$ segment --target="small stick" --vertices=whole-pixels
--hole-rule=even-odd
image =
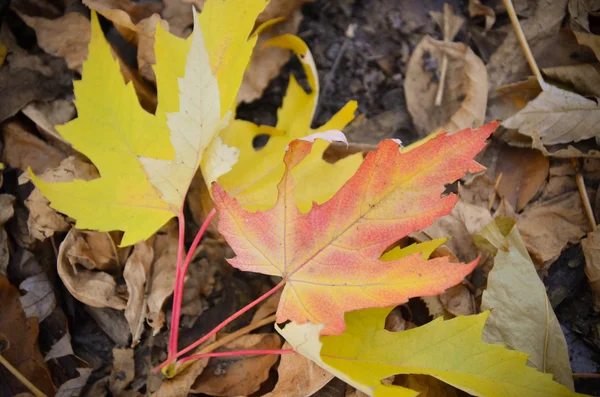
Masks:
[[[0,363],[11,373],[25,386],[26,386],[29,391],[37,397],[46,397],[46,395],[33,384],[23,375],[7,360],[0,353]]]
[[[600,378],[600,374],[594,373],[574,373],[572,374],[573,378],[586,379],[596,379]]]
[[[579,192],[581,196],[585,211],[592,230],[593,231],[597,230],[597,226],[593,212],[586,189],[584,180],[583,176],[580,171],[579,163],[576,159],[572,158],[571,160],[576,172],[576,181]]]
[[[500,183],[503,176],[503,172],[500,172],[497,177],[495,183],[494,188],[491,194],[490,195],[489,200],[488,211],[492,212],[491,211],[495,202],[495,199],[497,195],[497,189]]]
[[[440,79],[436,95],[435,102],[435,106],[441,106],[447,72],[448,64],[448,58],[447,54],[443,51],[442,65],[440,73]],[[445,2],[443,12],[443,40],[446,44],[450,42],[450,31],[449,33],[450,25],[450,18],[452,10],[451,5]]]
[[[516,34],[522,49],[524,53],[528,63],[540,86],[545,92],[549,87],[545,81],[538,66],[532,53],[517,16],[511,0],[503,0],[506,9]]]

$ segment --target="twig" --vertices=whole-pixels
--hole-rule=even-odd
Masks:
[[[572,374],[573,378],[586,379],[596,379],[600,378],[600,374],[594,373],[574,373]]]
[[[445,51],[443,51],[442,60],[442,65],[440,73],[440,78],[435,100],[435,106],[441,106],[448,66],[448,56]],[[452,10],[451,5],[445,2],[443,10],[443,40],[446,44],[450,42],[450,18]]]
[[[0,354],[0,363],[10,372],[33,394],[38,397],[46,397],[46,395],[33,384],[23,375],[9,362]]]
[[[499,185],[503,176],[503,172],[500,172],[497,177],[495,182],[493,191],[490,194],[489,200],[488,211],[492,212],[491,211],[495,202],[495,199],[498,194],[497,191]]]
[[[503,2],[507,11],[512,24],[520,44],[528,63],[540,86],[543,90],[547,90],[549,86],[544,80],[544,79],[532,53],[517,16],[511,0],[503,0]]]
[[[581,196],[585,211],[589,222],[590,222],[591,230],[594,231],[597,229],[597,225],[595,219],[591,206],[587,192],[583,176],[580,171],[579,163],[576,159],[572,158],[571,160],[576,172],[576,181],[579,192]]]

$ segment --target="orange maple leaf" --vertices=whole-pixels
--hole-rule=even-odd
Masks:
[[[216,183],[213,188],[215,206],[219,215],[219,230],[227,240],[237,256],[229,261],[233,266],[242,270],[283,277],[286,282],[277,312],[277,322],[291,320],[301,324],[308,322],[325,325],[322,335],[340,334],[345,330],[344,312],[370,307],[388,307],[404,303],[411,297],[438,294],[458,283],[475,268],[477,261],[467,264],[452,264],[444,257],[424,261],[418,253],[398,260],[384,261],[379,259],[386,248],[410,233],[428,226],[437,218],[450,213],[458,197],[452,194],[441,197],[446,184],[459,179],[466,171],[477,172],[485,169],[472,159],[485,145],[485,141],[498,125],[490,123],[475,130],[467,129],[452,135],[443,134],[410,151],[400,151],[397,142],[388,139],[379,144],[377,151],[369,153],[353,177],[328,201],[320,205],[314,204],[310,212],[303,214],[298,210],[293,197],[294,185],[290,171],[311,151],[312,143],[293,140],[285,156],[286,171],[278,187],[279,196],[275,206],[264,212],[250,212],[244,209]]]

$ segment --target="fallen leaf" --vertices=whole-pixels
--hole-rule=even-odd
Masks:
[[[471,292],[464,284],[459,284],[450,288],[444,293],[440,295],[440,300],[445,310],[450,313],[455,317],[475,314],[477,311],[475,307],[475,302]]]
[[[82,237],[82,231],[72,228],[69,232],[59,247],[58,258],[58,273],[65,286],[74,297],[87,305],[100,308],[105,307],[109,307],[123,311],[126,307],[126,300],[118,295],[116,289],[116,282],[114,278],[106,272],[93,270],[80,266],[77,260],[81,257],[86,264],[97,262],[89,255],[93,255],[86,244]],[[109,237],[105,233],[97,232],[87,232],[88,234],[95,233],[101,238],[105,240]]]
[[[49,102],[40,102],[38,101],[30,103],[20,111],[36,124],[40,133],[46,138],[55,144],[58,149],[70,155],[74,155],[75,151],[72,148],[60,135],[53,126],[57,125],[64,124],[73,119],[76,115],[75,107],[72,101],[63,99],[59,99]]]
[[[466,128],[471,128],[484,122],[487,99],[487,76],[484,63],[473,52],[469,47],[462,43],[453,43],[435,40],[426,35],[417,46],[412,54],[407,67],[405,82],[404,86],[407,106],[419,135],[423,137],[439,129],[453,133]],[[435,108],[434,104],[439,82],[435,80],[434,75],[438,72],[444,53],[448,60],[446,79],[441,106]],[[436,66],[434,70],[428,70],[425,60],[431,57]]]
[[[61,385],[56,394],[55,397],[78,397],[82,394],[83,389],[87,384],[87,382],[93,370],[89,368],[77,368],[79,375],[78,377],[69,380]]]
[[[580,194],[576,191],[567,193],[546,201],[533,204],[518,217],[517,226],[529,253],[538,267],[545,263],[553,262],[568,244],[577,244],[581,238],[589,231],[589,224],[581,200]]]
[[[135,245],[132,253],[127,260],[124,267],[123,276],[127,285],[127,289],[129,296],[127,302],[127,306],[124,313],[129,325],[132,336],[132,347],[138,343],[143,330],[147,313],[147,305],[145,289],[148,280],[148,276],[154,259],[153,244],[154,240],[151,236],[150,240],[140,242]]]
[[[56,390],[52,382],[50,373],[44,362],[43,357],[39,350],[38,341],[39,328],[37,319],[33,317],[27,318],[21,306],[19,292],[17,288],[11,285],[6,277],[0,274],[0,332],[9,343],[8,349],[2,352],[2,356],[10,363],[26,378],[39,388],[46,395],[53,396]],[[5,385],[11,394],[15,395],[28,390],[19,380],[9,375],[5,380]]]
[[[479,246],[494,255],[494,265],[488,276],[487,288],[483,293],[481,310],[492,310],[483,331],[483,340],[488,343],[502,344],[529,355],[528,364],[542,372],[553,374],[556,381],[561,383],[571,390],[574,390],[573,380],[567,344],[559,323],[546,294],[546,289],[539,277],[513,219],[505,218],[496,218],[474,238]]]
[[[122,77],[105,41],[96,16],[92,14],[92,31],[88,58],[83,67],[83,79],[75,84],[75,90],[78,118],[57,129],[75,148],[86,155],[98,168],[102,178],[87,182],[77,180],[69,183],[48,184],[32,176],[34,182],[50,200],[54,208],[76,219],[78,228],[125,231],[121,245],[130,245],[147,238],[181,210],[188,187],[202,159],[213,162],[202,171],[221,172],[237,159],[216,136],[232,105],[256,37],[247,38],[254,24],[253,15],[258,15],[266,3],[261,0],[248,1],[208,2],[203,13],[196,20],[194,37],[187,42],[170,35],[157,25],[155,48],[159,62],[154,69],[158,85],[158,107],[154,116],[140,109],[131,86],[122,84]],[[93,212],[89,212],[89,202],[103,201],[103,205],[96,205]],[[225,15],[237,22],[224,25],[221,17]],[[98,86],[112,88],[99,96]],[[124,137],[120,131],[125,123],[128,134]],[[192,55],[184,62],[186,51],[190,47]],[[176,112],[167,119],[166,112]],[[106,119],[105,114],[113,114],[112,119]],[[100,145],[97,136],[104,136]]]
[[[54,290],[54,285],[49,279],[46,273],[43,272],[26,279],[19,285],[19,289],[26,291],[26,294],[20,298],[22,307],[27,317],[37,317],[37,321],[41,322],[53,311],[56,306],[56,298]]]
[[[587,276],[588,282],[591,288],[594,299],[594,307],[595,311],[600,311],[600,244],[599,231],[594,231],[587,234],[587,237],[581,240],[581,244],[585,259],[586,264],[585,268],[585,272]]]
[[[109,380],[109,388],[112,394],[116,396],[120,395],[133,380],[135,376],[134,350],[129,348],[112,348],[113,360],[113,366]]]
[[[309,396],[313,394],[324,387],[329,381],[333,379],[334,375],[330,373],[312,361],[300,354],[282,354],[277,370],[278,372],[278,381],[275,387],[271,392],[264,395],[263,397]],[[289,349],[293,347],[286,341],[281,349]]]
[[[86,311],[94,320],[106,335],[115,343],[117,347],[124,347],[128,345],[130,333],[128,325],[122,310],[118,310],[108,307],[97,307],[86,305],[84,307]]]
[[[67,331],[57,342],[53,344],[49,352],[45,355],[44,360],[45,362],[54,359],[62,357],[69,355],[74,355],[71,343],[71,338],[70,334],[67,329]]]
[[[48,54],[59,57],[64,58],[69,68],[81,73],[81,67],[83,62],[87,56],[87,48],[90,38],[90,24],[88,19],[83,15],[77,12],[70,12],[56,19],[49,19],[38,17],[33,17],[22,14],[20,16],[24,22],[36,32],[37,42],[40,47]]]
[[[279,290],[272,295],[257,309],[252,318],[251,323],[257,322],[275,313],[280,302],[282,290]]]
[[[485,16],[485,31],[489,31],[494,24],[496,20],[496,16],[494,10],[490,7],[482,4],[480,0],[469,0],[468,5],[468,11],[470,17],[481,16]]]
[[[247,396],[259,390],[260,386],[269,376],[270,369],[278,360],[278,355],[259,355],[257,356],[242,356],[235,358],[211,358],[207,366],[191,388],[191,392],[219,396],[233,397],[242,395]],[[232,350],[272,350],[281,348],[281,340],[278,334],[246,334],[222,347],[223,351]]]
[[[579,44],[589,47],[595,54],[597,59],[600,60],[600,36],[594,34],[582,32],[574,32],[575,35]]]
[[[0,73],[0,85],[3,89],[3,93],[0,99],[0,122],[14,115],[29,103],[36,100],[46,101],[72,94],[72,73],[67,68],[63,60],[43,53],[29,54],[17,44],[7,24],[3,24],[0,30],[0,40],[6,47],[7,52]]]
[[[457,389],[429,375],[416,375],[410,374],[408,375],[399,375],[395,376],[393,384],[399,386],[419,392],[419,397],[459,397]]]
[[[238,256],[228,261],[238,269],[283,277],[286,284],[277,313],[277,322],[293,320],[299,323],[326,323],[325,335],[344,331],[343,312],[368,307],[404,303],[409,297],[438,294],[459,281],[477,265],[449,264],[445,257],[423,262],[417,255],[394,261],[381,262],[379,258],[386,248],[402,237],[429,224],[433,220],[449,212],[457,200],[451,194],[440,199],[444,185],[464,175],[464,171],[477,172],[482,167],[471,159],[485,144],[485,140],[497,124],[491,123],[476,130],[469,129],[453,135],[441,134],[413,150],[400,152],[397,143],[392,140],[383,141],[376,152],[369,153],[358,170],[329,201],[313,207],[309,213],[302,214],[293,202],[295,181],[290,171],[312,150],[312,144],[299,140],[291,142],[285,157],[287,170],[278,186],[279,196],[276,206],[265,212],[248,212],[216,183],[213,188],[216,209],[219,216],[219,230]],[[381,284],[382,279],[395,281]]]
[[[496,170],[494,179],[498,178],[501,172],[502,176],[497,186],[497,193],[506,200],[518,213],[542,190],[548,178],[549,168],[550,163],[548,158],[538,151],[525,148],[516,148],[505,145],[503,145],[500,150],[496,163]]]
[[[348,103],[324,125],[314,130],[310,128],[318,101],[319,88],[317,72],[312,55],[307,46],[300,38],[288,34],[269,41],[269,45],[293,50],[301,61],[311,89],[310,93],[305,92],[292,75],[281,107],[278,111],[278,121],[275,127],[259,126],[247,121],[234,120],[220,133],[224,143],[238,149],[240,154],[238,161],[229,172],[221,176],[218,181],[228,194],[236,198],[247,210],[265,210],[275,205],[277,194],[277,184],[286,170],[281,160],[285,149],[292,140],[305,137],[315,133],[344,128],[353,118],[357,104],[353,101]],[[315,201],[320,204],[330,198],[350,177],[356,170],[362,160],[362,154],[351,155],[333,164],[322,161],[323,154],[330,144],[323,141],[317,141],[309,158],[293,172],[297,183],[296,202],[303,212],[307,212]],[[253,148],[253,139],[262,134],[270,135],[267,145],[258,150]],[[311,175],[321,175],[318,181]],[[246,171],[252,169],[251,173]]]
[[[543,91],[520,111],[511,117],[503,121],[502,126],[509,129],[515,129],[521,134],[531,138],[534,142],[534,148],[536,142],[546,145],[574,142],[594,137],[597,131],[597,127],[600,123],[600,106],[596,101],[588,99],[575,93],[549,85],[547,90]]]
[[[564,396],[582,396],[553,381],[550,374],[544,374],[526,366],[526,354],[499,346],[481,342],[481,334],[489,312],[443,321],[442,317],[420,327],[400,332],[384,331],[386,317],[392,309],[367,309],[346,313],[347,330],[343,335],[319,337],[321,325],[288,323],[283,329],[276,328],[297,351],[327,369],[346,382],[370,396],[397,396],[416,397],[419,393],[399,386],[383,384],[382,380],[392,375],[405,374],[419,374],[432,376],[470,394],[491,397],[518,396],[525,395],[533,397]]]
[[[589,18],[598,14],[600,10],[598,3],[594,3],[594,0],[569,0],[568,4],[569,18],[569,23],[573,31],[580,30],[588,32],[590,31]]]
[[[26,171],[29,166],[37,173],[43,173],[48,169],[57,167],[66,156],[62,152],[43,141],[28,131],[24,125],[16,121],[10,121],[2,125],[2,133],[4,145],[1,158],[2,162],[11,167]]]
[[[562,66],[542,69],[543,74],[552,81],[565,84],[569,87],[572,87],[574,91],[582,95],[589,96],[600,96],[600,65],[596,64],[579,64],[581,65]]]

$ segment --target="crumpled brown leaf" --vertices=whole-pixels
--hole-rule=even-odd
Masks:
[[[44,362],[43,357],[39,350],[38,341],[39,328],[37,319],[33,317],[26,318],[19,299],[20,295],[18,289],[10,284],[7,278],[0,274],[0,333],[9,343],[8,349],[2,352],[3,357],[7,360],[23,375],[47,395],[54,395],[56,390],[52,382],[50,373]],[[5,385],[13,395],[27,390],[15,377],[7,377]]]
[[[278,382],[273,390],[262,397],[266,397],[310,396],[327,384],[334,376],[300,354],[284,354],[281,358],[278,368]],[[293,348],[287,341],[281,349],[288,349]]]
[[[543,74],[552,81],[560,83],[572,88],[576,92],[582,95],[589,96],[600,96],[600,64],[580,64],[576,65],[561,66],[550,68],[546,68],[542,69]]]
[[[36,186],[24,203],[29,211],[29,216],[27,222],[30,234],[39,240],[44,240],[52,235],[56,232],[63,232],[68,231],[71,226],[63,216],[50,207],[49,202]],[[96,168],[91,164],[82,160],[79,156],[72,156],[63,160],[56,168],[47,170],[38,176],[46,182],[69,182],[75,179],[90,180],[97,178],[99,174]],[[28,173],[23,173],[19,179],[19,183],[22,184],[29,182],[30,178]]]
[[[497,218],[475,237],[479,246],[494,255],[494,267],[488,275],[487,289],[483,293],[481,310],[492,310],[483,331],[483,340],[488,343],[504,344],[511,348],[529,354],[528,363],[541,371],[554,374],[555,380],[574,390],[573,380],[566,340],[547,296],[545,287],[538,274],[513,219],[505,218]]]
[[[26,171],[30,167],[36,174],[42,173],[51,168],[57,167],[66,156],[64,153],[38,138],[27,130],[24,125],[16,121],[10,121],[2,125],[2,132],[4,147],[2,154],[2,161],[11,167]]]
[[[129,348],[112,348],[113,358],[113,366],[109,380],[109,389],[114,396],[119,396],[133,380],[135,376],[134,350]]]
[[[596,16],[600,15],[600,4],[594,0],[569,0],[568,6],[569,18],[569,25],[574,30],[581,30],[586,32],[590,32],[589,19],[590,16]]]
[[[135,245],[132,253],[127,260],[124,270],[123,275],[126,282],[129,295],[125,312],[125,317],[129,325],[132,336],[132,347],[138,343],[144,327],[147,309],[147,304],[145,298],[145,287],[154,256],[153,247],[154,238],[150,238],[149,240],[140,242]]]
[[[589,285],[590,285],[594,299],[594,307],[595,311],[600,312],[600,231],[596,230],[587,234],[587,237],[581,240],[581,244],[584,255],[586,264],[585,268],[585,272],[587,276]]]
[[[90,22],[86,17],[77,12],[71,12],[55,19],[49,19],[38,17],[32,17],[22,14],[20,16],[28,26],[34,29],[36,33],[38,44],[45,52],[51,55],[64,58],[69,69],[74,70],[81,73],[83,61],[87,58],[87,49],[90,38]]]
[[[425,36],[415,49],[408,63],[404,87],[407,105],[410,114],[420,136],[425,136],[440,128],[445,131],[454,132],[480,124],[484,121],[487,101],[487,75],[484,64],[473,52],[469,47],[462,43],[452,43],[435,40],[429,36]],[[439,84],[434,77],[442,63],[443,54],[447,54],[448,62],[446,79],[441,106],[435,108],[434,103]]]
[[[485,30],[488,31],[494,24],[496,20],[496,16],[494,10],[490,7],[482,4],[480,0],[469,0],[468,5],[468,11],[470,17],[481,16],[485,16]]]
[[[444,293],[439,295],[442,304],[445,310],[454,316],[471,315],[476,313],[475,301],[471,292],[464,284],[459,284],[450,288]]]
[[[52,100],[59,97],[63,97],[72,93],[72,82],[73,74],[66,66],[63,60],[41,53],[31,55],[17,44],[6,23],[1,25],[0,32],[0,40],[6,47],[7,52],[0,73],[0,86],[3,90],[0,99],[0,122],[15,114],[29,103],[35,100]]]
[[[54,309],[56,306],[56,298],[54,290],[54,285],[50,280],[45,272],[43,272],[26,279],[19,285],[19,289],[26,291],[27,293],[20,298],[23,309],[27,317],[37,317],[38,322],[42,322]]]
[[[191,389],[192,393],[202,393],[217,396],[233,397],[243,395],[249,395],[257,391],[262,383],[268,378],[270,369],[278,359],[278,355],[258,355],[256,356],[247,356],[216,358],[211,358],[206,368],[194,383]],[[282,341],[277,333],[270,334],[247,334],[225,345],[223,350],[268,349],[266,350],[279,349]]]
[[[73,101],[62,99],[57,99],[53,101],[46,102],[35,101],[30,103],[22,109],[22,113],[24,114],[37,125],[39,132],[61,151],[69,155],[75,155],[76,153],[69,143],[63,139],[61,135],[56,130],[54,126],[64,124],[76,117],[76,110]]]
[[[589,47],[595,54],[597,59],[600,60],[600,35],[597,35],[589,33],[579,32],[574,32],[575,35],[579,44]]]
[[[105,272],[91,269],[113,269],[117,267],[116,258],[107,233],[99,232],[85,232],[72,228],[60,246],[58,256],[58,273],[68,290],[75,298],[88,305],[99,308],[106,307],[122,310],[126,309],[126,300],[117,293],[117,286],[114,277]],[[127,250],[119,249],[123,252]]]

